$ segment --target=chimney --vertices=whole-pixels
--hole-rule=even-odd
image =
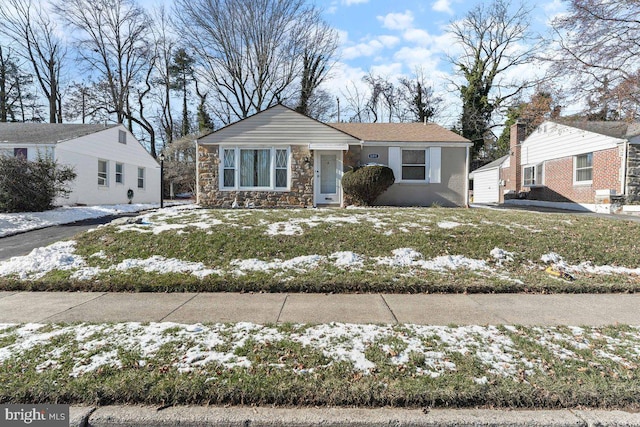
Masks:
[[[525,138],[525,130],[526,128],[524,124],[517,122],[510,127],[510,162],[509,173],[506,185],[506,190],[511,190],[518,194],[521,190],[522,184],[521,149],[521,144]]]

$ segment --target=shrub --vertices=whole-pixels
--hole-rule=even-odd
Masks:
[[[14,157],[0,155],[0,212],[38,212],[53,208],[53,202],[57,196],[66,197],[70,192],[68,185],[77,176],[72,167],[57,164],[53,159],[46,157],[33,161],[29,161],[20,156]]]
[[[342,183],[343,189],[346,195],[351,197],[357,203],[369,206],[385,191],[394,183],[395,179],[392,168],[384,166],[365,166],[345,173],[342,179]]]

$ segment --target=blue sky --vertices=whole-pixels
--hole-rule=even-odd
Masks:
[[[481,2],[460,0],[398,0],[316,0],[315,4],[325,11],[324,18],[340,32],[340,57],[332,72],[332,78],[325,87],[340,98],[345,87],[355,84],[361,86],[361,78],[368,72],[387,77],[392,80],[402,76],[409,76],[418,66],[425,70],[436,93],[445,98],[450,109],[440,117],[441,124],[452,125],[457,116],[457,94],[451,92],[450,79],[454,77],[446,55],[456,55],[456,45],[447,33],[447,26],[453,21],[460,19]],[[536,0],[527,2],[526,6],[533,8],[531,27],[532,31],[542,33],[547,32],[549,20],[565,9],[561,0]],[[518,70],[519,73],[533,73],[532,67],[526,70]],[[518,1],[514,0],[512,5],[519,6]]]

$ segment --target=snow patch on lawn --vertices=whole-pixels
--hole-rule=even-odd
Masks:
[[[594,343],[598,343],[590,360],[619,365],[627,369],[636,369],[640,336],[637,326],[609,337],[597,328],[533,327],[460,326],[456,327],[407,324],[395,326],[383,325],[335,323],[316,325],[291,325],[284,330],[247,322],[232,324],[192,324],[127,322],[114,324],[45,325],[41,324],[0,324],[0,337],[11,343],[0,348],[0,364],[14,357],[28,364],[31,351],[37,348],[42,354],[35,369],[37,373],[73,366],[69,376],[78,377],[108,367],[119,369],[135,369],[130,360],[122,361],[118,354],[135,355],[134,365],[143,366],[152,363],[182,372],[206,370],[209,363],[216,369],[242,369],[267,365],[300,373],[321,369],[338,362],[348,362],[354,371],[367,375],[389,364],[405,369],[408,375],[426,375],[434,378],[457,370],[454,354],[475,358],[485,367],[487,376],[469,379],[478,384],[487,384],[488,376],[507,378],[519,381],[537,372],[542,373],[549,369],[548,362],[523,353],[510,337],[516,335],[535,342],[554,357],[578,369],[586,360],[575,349],[590,349]],[[296,364],[257,362],[252,358],[239,355],[255,352],[254,345],[274,346],[282,342],[284,346],[297,342],[306,351],[320,351],[329,363],[321,366],[305,366],[301,368]],[[170,358],[161,361],[159,353],[166,345],[173,348]],[[370,352],[377,355],[373,361],[367,357]],[[65,335],[65,340],[56,339]]]
[[[378,264],[396,267],[417,267],[429,270],[439,271],[452,270],[456,270],[462,268],[470,270],[488,270],[489,268],[484,260],[471,259],[461,255],[449,255],[436,257],[425,261],[422,254],[411,248],[401,248],[392,251],[394,257],[377,257]]]
[[[0,276],[16,275],[20,280],[41,278],[49,272],[55,270],[71,270],[81,268],[85,266],[85,262],[83,258],[74,254],[76,241],[63,241],[54,243],[48,246],[33,249],[28,255],[23,256],[13,257],[6,261],[0,262]]]
[[[567,263],[562,256],[554,252],[541,255],[541,261],[547,264],[552,264],[562,270],[572,273],[583,273],[609,275],[613,274],[630,275],[640,275],[640,268],[632,268],[608,265],[595,265],[590,261],[581,262],[580,264],[574,265]]]
[[[452,229],[457,227],[461,225],[463,225],[459,223],[454,221],[441,221],[437,223],[437,225],[438,227],[444,229]]]

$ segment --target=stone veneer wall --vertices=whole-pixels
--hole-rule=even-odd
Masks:
[[[626,203],[635,203],[640,202],[640,146],[633,144],[628,144],[627,171],[626,184],[627,191]]]
[[[236,198],[239,205],[244,207],[247,203],[254,207],[306,207],[313,206],[314,197],[313,188],[313,157],[306,146],[291,146],[290,169],[291,173],[290,182],[290,191],[221,191],[219,185],[219,147],[215,145],[206,146],[198,145],[198,154],[199,179],[198,186],[198,202],[201,206],[208,207],[230,208]]]

